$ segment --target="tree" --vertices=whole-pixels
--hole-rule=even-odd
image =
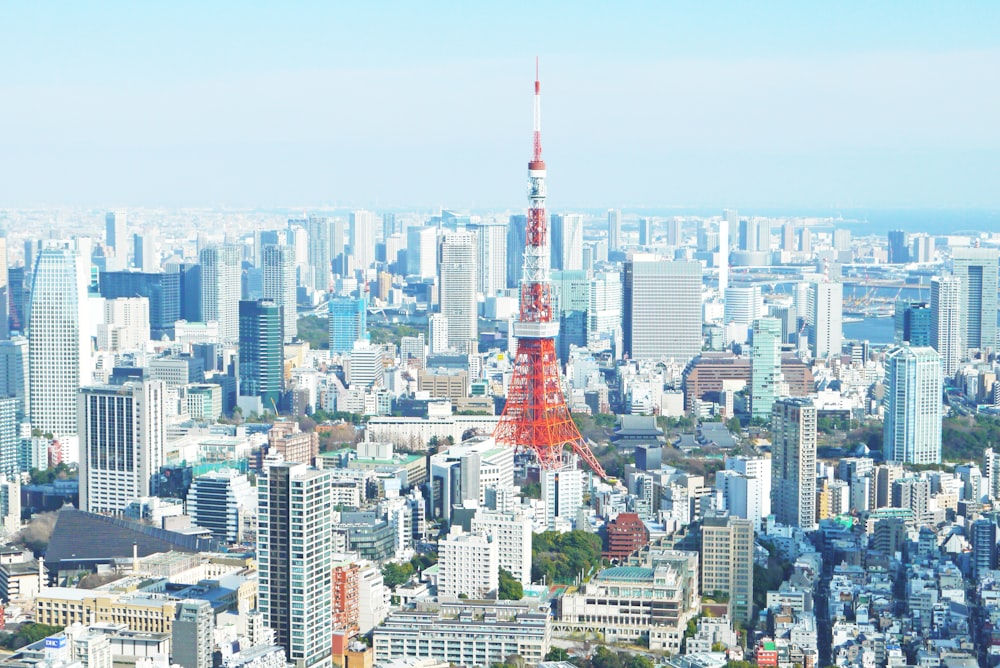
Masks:
[[[385,564],[382,569],[384,584],[392,589],[409,581],[414,573],[414,567],[408,562],[403,564],[389,563]]]
[[[36,642],[61,631],[63,627],[30,622],[26,622],[20,626],[16,632],[12,633],[0,633],[0,647],[11,650],[18,649],[32,643]]]
[[[545,661],[565,662],[570,660],[570,655],[566,649],[558,647],[552,647],[544,657]]]
[[[622,660],[618,654],[603,646],[599,646],[591,659],[592,668],[624,668]]]
[[[623,668],[654,668],[654,664],[652,660],[644,655],[638,654],[620,653],[620,657],[622,657]]]
[[[734,416],[726,422],[727,428],[731,433],[738,434],[742,431],[742,426],[739,418]]]
[[[523,596],[523,587],[521,583],[514,578],[510,572],[500,567],[499,575],[498,600],[520,600]]]

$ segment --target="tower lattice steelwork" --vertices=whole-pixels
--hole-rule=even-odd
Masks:
[[[546,189],[545,185],[546,167],[542,157],[540,121],[540,86],[536,65],[533,156],[528,167],[529,186],[528,190],[529,204],[518,320],[514,325],[517,348],[512,377],[503,414],[494,432],[495,439],[500,444],[533,450],[543,469],[559,468],[562,464],[562,453],[567,444],[602,478],[607,477],[602,467],[585,443],[568,409],[561,386],[555,340],[559,330],[558,318],[553,318],[551,292],[549,230],[545,207]]]

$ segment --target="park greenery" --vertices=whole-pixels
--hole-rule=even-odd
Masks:
[[[78,470],[65,463],[61,462],[54,467],[43,469],[31,469],[30,474],[31,484],[50,484],[57,480],[76,479],[78,476]]]
[[[15,650],[36,642],[61,631],[63,627],[30,622],[22,623],[16,631],[8,632],[9,631],[0,632],[0,647],[7,650]]]
[[[523,596],[523,585],[517,580],[516,580],[510,572],[500,567],[499,574],[498,600],[520,600]]]
[[[401,563],[386,563],[382,568],[382,572],[384,584],[391,589],[395,588],[410,581],[412,577],[437,562],[437,555],[433,553],[416,555],[409,561]]]
[[[308,343],[310,348],[314,350],[324,350],[329,348],[329,342],[328,319],[313,315],[308,315],[299,318],[297,324],[297,335],[299,339]]]
[[[567,584],[572,583],[580,576],[586,577],[602,564],[602,542],[600,536],[585,531],[575,530],[565,533],[549,531],[534,535],[532,547],[532,581],[538,581],[544,579],[547,584],[562,583]]]
[[[1000,418],[985,415],[965,416],[958,415],[945,418],[942,425],[942,460],[953,462],[981,461],[986,447],[1000,448]]]

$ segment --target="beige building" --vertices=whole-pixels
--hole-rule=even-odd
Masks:
[[[754,530],[753,521],[726,515],[704,517],[702,528],[701,572],[702,580],[702,592],[706,595],[718,593],[728,596],[730,619],[741,622],[749,622],[753,611],[753,574]]]
[[[176,601],[139,595],[122,595],[103,591],[58,587],[46,587],[35,599],[36,622],[63,627],[76,623],[84,624],[101,623],[123,624],[133,631],[152,633],[171,633],[176,611]]]

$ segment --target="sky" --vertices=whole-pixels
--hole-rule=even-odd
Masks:
[[[550,209],[629,207],[907,208],[998,209],[1000,201],[1000,6],[997,2],[483,2],[76,2],[20,3],[0,0],[0,208],[54,205],[91,206],[317,207],[512,209],[524,207],[535,58],[541,61],[543,131]]]

